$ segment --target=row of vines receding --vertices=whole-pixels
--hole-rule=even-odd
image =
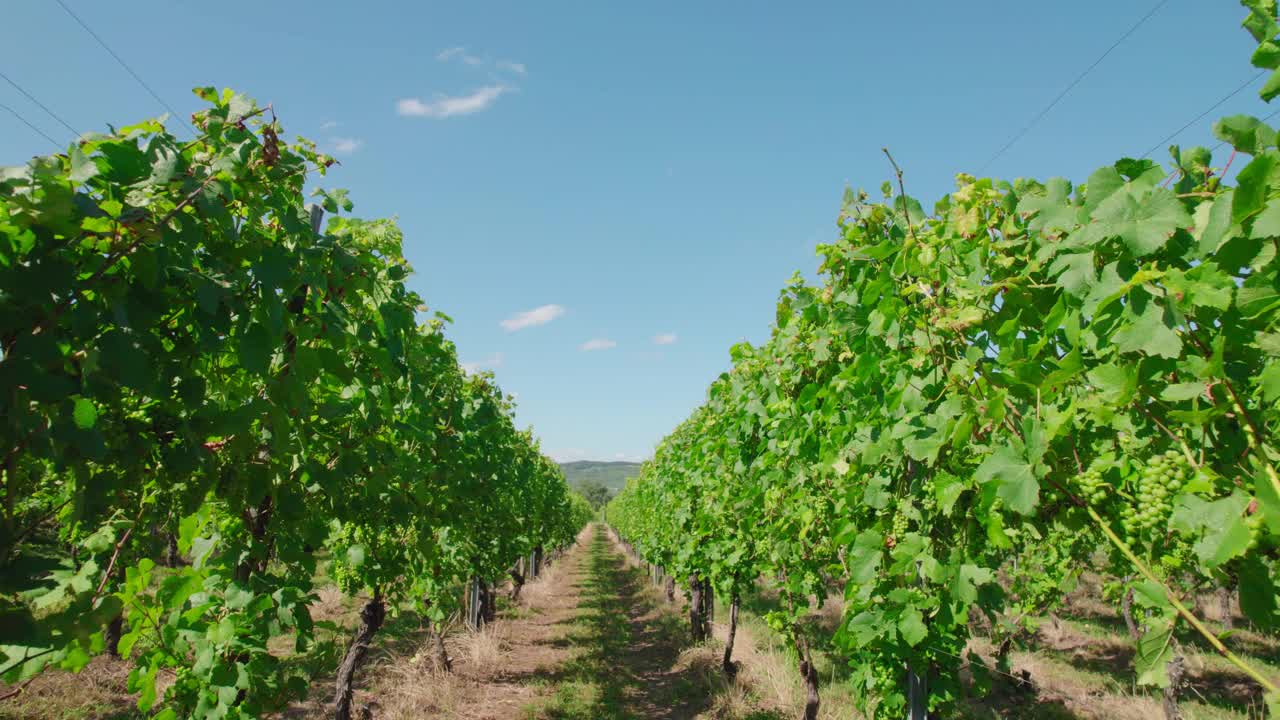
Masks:
[[[732,348],[733,367],[712,383],[705,403],[659,445],[654,458],[606,511],[609,523],[647,560],[680,577],[708,583],[734,604],[763,578],[781,598],[766,620],[792,644],[810,691],[806,717],[815,718],[820,702],[811,649],[810,603],[842,594],[843,616],[834,637],[865,709],[900,718],[908,701],[907,668],[925,683],[930,711],[947,714],[964,692],[962,664],[979,685],[1008,670],[1007,642],[991,663],[968,651],[974,617],[985,616],[1000,640],[1024,632],[1056,608],[1086,569],[1114,578],[1136,617],[1135,668],[1138,683],[1166,688],[1180,665],[1178,638],[1190,632],[1247,676],[1272,716],[1280,716],[1280,677],[1236,654],[1194,611],[1192,595],[1214,587],[1237,591],[1242,612],[1256,628],[1273,634],[1280,622],[1280,406],[1280,157],[1275,130],[1255,118],[1235,115],[1213,126],[1231,155],[1216,160],[1206,148],[1171,148],[1172,166],[1125,158],[1075,185],[1065,180],[1003,182],[963,175],[930,214],[906,192],[901,172],[875,203],[862,191],[846,191],[837,241],[819,247],[821,284],[795,279],[782,291],[770,340]],[[1253,63],[1274,72],[1280,65],[1280,34],[1274,1],[1248,0],[1245,26],[1260,44]],[[1261,91],[1266,101],[1280,92],[1279,73]],[[1232,162],[1239,168],[1232,187],[1223,178]]]
[[[465,373],[445,332],[448,317],[428,314],[421,298],[405,285],[410,272],[394,222],[346,217],[352,206],[344,191],[316,191],[321,207],[308,207],[303,186],[334,163],[307,141],[288,143],[273,112],[240,95],[197,89],[210,106],[192,117],[200,136],[181,142],[157,120],[78,139],[65,153],[0,170],[0,615],[0,679],[19,684],[49,668],[77,671],[102,652],[120,656],[133,665],[128,687],[155,717],[257,717],[301,699],[312,679],[284,656],[307,651],[317,636],[311,612],[321,571],[363,604],[362,625],[340,668],[333,708],[339,718],[352,714],[352,679],[386,615],[411,611],[437,626],[458,609],[465,581],[495,584],[522,557],[568,544],[591,513],[528,431],[516,429],[511,400],[486,376]],[[271,651],[269,640],[287,637],[289,652]]]

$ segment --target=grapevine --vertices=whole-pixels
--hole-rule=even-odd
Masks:
[[[1148,618],[1134,658],[1140,684],[1168,686],[1178,626],[1188,627],[1254,682],[1275,713],[1280,709],[1278,681],[1241,660],[1187,607],[1186,596],[1207,584],[1236,583],[1243,613],[1264,631],[1280,627],[1280,482],[1273,464],[1280,455],[1280,328],[1279,185],[1273,178],[1280,159],[1276,130],[1255,118],[1235,115],[1216,122],[1213,132],[1237,154],[1251,157],[1230,186],[1209,149],[1170,147],[1170,167],[1125,157],[1076,185],[1062,178],[1006,182],[963,174],[930,211],[908,194],[898,165],[880,203],[861,190],[847,190],[833,242],[819,246],[819,280],[812,285],[798,276],[781,291],[768,341],[731,348],[732,368],[711,383],[706,403],[666,438],[641,473],[606,509],[606,518],[649,562],[677,562],[681,575],[723,574],[721,545],[747,547],[754,561],[742,569],[768,581],[782,599],[769,624],[795,645],[799,671],[805,677],[810,643],[809,598],[826,599],[829,578],[843,586],[844,619],[831,641],[843,650],[855,682],[870,691],[864,705],[893,715],[907,703],[903,666],[928,679],[930,712],[948,715],[961,689],[956,658],[963,654],[973,613],[999,619],[1007,638],[1061,600],[1079,567],[1100,547],[1111,548],[1103,572],[1130,581]],[[1246,28],[1262,46],[1253,61],[1278,73],[1276,4],[1246,0]],[[809,682],[806,718],[818,714],[818,685]],[[744,538],[740,518],[754,529]]]
[[[473,577],[492,583],[532,547],[566,545],[589,516],[530,433],[515,428],[512,404],[488,376],[465,374],[445,333],[447,322],[405,284],[411,272],[394,222],[353,218],[345,190],[317,190],[319,207],[308,207],[303,185],[324,176],[334,161],[303,139],[289,142],[272,110],[231,91],[199,90],[208,107],[193,118],[201,136],[181,143],[155,119],[77,140],[66,152],[0,171],[0,454],[5,502],[0,513],[0,567],[12,566],[56,520],[62,565],[23,594],[0,597],[0,678],[18,683],[52,666],[76,672],[101,652],[115,652],[132,664],[128,687],[155,717],[255,717],[283,707],[306,692],[308,682],[268,649],[268,641],[284,634],[303,652],[316,636],[310,612],[319,557],[329,557],[343,589],[366,595],[367,642],[387,615],[415,606],[436,620],[456,607],[456,588]],[[350,716],[350,681],[363,651],[355,641],[345,689],[340,672],[334,714]],[[156,681],[162,672],[174,679],[162,693]]]

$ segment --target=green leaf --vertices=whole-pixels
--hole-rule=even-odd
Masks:
[[[121,185],[130,185],[147,177],[150,173],[150,164],[142,150],[134,140],[114,139],[98,144],[98,150],[105,161],[105,168],[102,173],[103,180]]]
[[[1242,24],[1258,42],[1268,41],[1277,35],[1280,30],[1276,22],[1276,0],[1241,0],[1241,4],[1251,11]]]
[[[975,472],[975,479],[983,484],[993,481],[997,482],[997,494],[1011,510],[1024,515],[1030,514],[1037,504],[1039,495],[1039,484],[1034,475],[1030,466],[1019,451],[1011,446],[1001,446],[990,455]]]
[[[1163,688],[1169,685],[1167,666],[1174,656],[1173,639],[1174,622],[1170,620],[1157,620],[1150,623],[1138,643],[1137,651],[1134,658],[1135,669],[1138,673],[1137,682],[1141,685],[1151,685]]]
[[[960,566],[954,582],[951,587],[951,599],[963,608],[976,602],[978,598],[977,586],[988,584],[994,581],[995,577],[994,573],[989,569],[967,563]]]
[[[1197,381],[1173,384],[1165,387],[1160,394],[1160,399],[1170,402],[1180,402],[1193,399],[1204,395],[1206,388],[1206,383]]]
[[[148,667],[142,666],[137,667],[130,675],[129,689],[138,693],[137,708],[144,713],[153,707],[157,699],[156,677],[160,668],[159,664],[153,664]]]
[[[940,475],[935,478],[935,493],[939,509],[947,516],[951,515],[960,496],[968,489],[964,483],[957,478],[946,475]]]
[[[1117,300],[1122,297],[1127,287],[1127,283],[1118,273],[1118,261],[1107,264],[1103,268],[1084,301],[1083,311],[1088,315],[1093,315],[1101,311]]]
[[[207,633],[210,642],[222,645],[230,644],[236,638],[237,632],[237,625],[235,620],[231,617],[225,617],[216,624],[209,626]]]
[[[1025,214],[1035,213],[1028,227],[1034,232],[1070,231],[1080,224],[1081,209],[1073,205],[1070,197],[1072,190],[1070,182],[1062,178],[1052,178],[1045,185],[1045,192],[1041,194],[1029,194],[1022,197],[1017,205],[1017,212]]]
[[[1251,64],[1255,67],[1267,69],[1274,69],[1280,67],[1280,45],[1278,45],[1271,39],[1260,41],[1251,58]]]
[[[1197,307],[1207,307],[1225,311],[1230,307],[1236,286],[1232,277],[1219,269],[1215,263],[1207,261],[1184,272],[1174,269],[1167,272],[1164,283],[1173,294],[1176,303],[1182,308]]]
[[[868,530],[859,534],[848,555],[849,577],[851,583],[867,583],[875,576],[880,566],[883,556],[883,537],[879,534]]]
[[[1212,203],[1206,202],[1200,203],[1196,209],[1193,235],[1197,243],[1197,253],[1201,256],[1206,256],[1217,251],[1230,237],[1232,226],[1232,211],[1234,195],[1234,188],[1223,192],[1213,199]]]
[[[1105,201],[1113,195],[1124,188],[1125,184],[1124,179],[1114,166],[1109,166],[1098,169],[1090,175],[1086,185],[1084,209],[1087,214],[1091,214]]]
[[[1266,202],[1265,209],[1254,218],[1250,231],[1250,237],[1258,239],[1267,239],[1280,236],[1280,199],[1272,199]]]
[[[1270,151],[1257,156],[1239,172],[1232,204],[1232,222],[1240,223],[1264,210],[1268,200],[1269,178],[1276,166],[1276,154]]]
[[[904,215],[912,225],[918,224],[924,220],[926,216],[919,201],[914,198],[899,196],[893,200],[895,210]]]
[[[1274,402],[1280,398],[1280,363],[1274,362],[1270,362],[1257,377],[1257,384],[1261,391],[1264,399],[1268,402]]]
[[[1254,473],[1253,483],[1256,496],[1259,504],[1257,510],[1261,515],[1265,526],[1271,534],[1280,536],[1280,491],[1271,480],[1269,474],[1264,470],[1259,470]]]
[[[1218,139],[1228,143],[1236,150],[1253,155],[1257,155],[1276,142],[1275,131],[1256,118],[1243,115],[1237,115],[1220,119],[1213,125],[1213,133]]]
[[[849,618],[842,628],[846,636],[853,642],[855,647],[864,647],[880,639],[886,628],[893,625],[887,625],[881,613],[866,611]],[[772,611],[768,617],[774,617]]]
[[[232,93],[226,101],[228,109],[228,121],[233,123],[241,120],[256,109],[256,104],[251,98],[239,93]],[[228,93],[224,92],[224,99]]]
[[[348,191],[341,189],[332,190],[320,189],[316,189],[312,194],[313,196],[320,197],[322,206],[327,212],[337,214],[340,210],[349,212],[353,207],[352,201],[348,199]]]
[[[1174,321],[1170,314],[1153,298],[1145,295],[1137,294],[1139,298],[1127,306],[1124,314],[1125,322],[1112,338],[1120,351],[1126,353],[1140,352],[1149,355],[1177,359],[1182,353],[1182,340],[1172,328]]]
[[[904,640],[912,647],[916,646],[928,636],[928,630],[924,623],[922,613],[914,606],[907,606],[900,615],[898,623],[898,628]]]
[[[1254,284],[1252,276],[1243,286],[1237,290],[1237,306],[1244,317],[1252,319],[1271,312],[1280,306],[1280,291],[1270,284]]]
[[[887,478],[881,477],[874,477],[868,481],[864,490],[862,499],[864,504],[871,508],[880,509],[887,507],[892,498],[892,496],[888,489],[889,482]]]
[[[255,322],[248,328],[237,347],[238,358],[241,365],[249,372],[260,375],[265,375],[269,371],[271,359],[275,349],[273,340],[269,331],[261,324]]]
[[[1142,580],[1131,584],[1135,599],[1141,606],[1162,611],[1170,611],[1173,607],[1169,604],[1167,590],[1158,583],[1146,580]]]
[[[1172,191],[1158,187],[1147,196],[1140,198],[1129,192],[1118,192],[1101,204],[1093,214],[1093,223],[1086,227],[1086,236],[1091,239],[1090,245],[1106,237],[1119,237],[1136,256],[1144,256],[1152,253],[1163,247],[1178,229],[1192,227],[1192,220],[1181,202]]]
[[[75,400],[73,410],[73,420],[76,426],[84,430],[94,427],[98,416],[98,412],[96,407],[93,402],[85,398],[79,398]]]
[[[191,543],[191,556],[193,567],[199,569],[203,567],[206,561],[218,544],[220,539],[219,535],[207,536],[202,535],[194,538]]]
[[[1280,357],[1280,333],[1260,332],[1255,333],[1254,345],[1267,354],[1273,357]]]
[[[1050,266],[1048,271],[1050,275],[1057,278],[1057,284],[1072,296],[1079,297],[1085,296],[1093,284],[1095,277],[1094,267],[1095,257],[1093,251],[1083,253],[1065,253],[1058,256]]]
[[[69,179],[74,182],[83,183],[98,175],[99,169],[95,161],[86,155],[78,143],[73,143],[69,152],[71,168]]]
[[[1088,378],[1104,402],[1113,405],[1126,405],[1133,397],[1137,389],[1137,374],[1134,368],[1128,365],[1106,364],[1097,367],[1087,373]]]
[[[1264,630],[1273,630],[1280,625],[1280,607],[1277,602],[1280,592],[1270,568],[1257,555],[1249,555],[1237,564],[1239,575],[1237,585],[1241,610],[1250,621]]]
[[[1259,96],[1265,101],[1269,102],[1280,94],[1280,70],[1273,70],[1266,82],[1259,92]]]
[[[1194,551],[1201,562],[1209,569],[1218,567],[1232,559],[1244,554],[1250,542],[1251,534],[1243,515],[1251,500],[1241,493],[1237,492],[1230,496],[1216,501],[1207,501],[1197,496],[1186,494],[1179,496],[1175,510],[1170,519],[1170,528],[1194,538],[1200,537],[1194,545]]]
[[[153,185],[163,185],[171,182],[180,170],[181,155],[171,147],[166,144],[157,141],[152,143],[149,152],[153,157],[150,177],[148,178],[147,183]]]

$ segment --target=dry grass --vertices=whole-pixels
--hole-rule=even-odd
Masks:
[[[741,673],[734,678],[727,678],[721,669],[722,650],[710,644],[704,644],[685,649],[672,670],[691,677],[697,687],[705,688],[712,701],[711,707],[700,714],[699,718],[710,720],[729,720],[750,717],[754,714],[758,717],[761,710],[758,695],[748,679]]]
[[[313,622],[333,622],[341,626],[347,624],[355,615],[352,602],[337,586],[330,585],[320,588],[316,593],[317,598],[308,606]]]
[[[136,713],[137,695],[128,691],[127,680],[133,665],[127,661],[103,655],[94,658],[77,674],[49,667],[29,682],[19,694],[0,703],[0,720],[30,720],[34,718],[57,718],[61,719],[133,717]],[[158,695],[162,697],[176,680],[176,674],[170,670],[162,670],[157,674],[156,687]],[[0,682],[0,694],[6,694],[11,687]]]
[[[544,564],[541,575],[525,584],[522,588],[518,601],[519,605],[525,608],[538,607],[544,605],[550,596],[555,593],[566,570],[565,556],[554,562]],[[591,537],[589,526],[581,531],[576,539],[577,545],[582,546],[589,544]]]
[[[1047,707],[1058,706],[1065,709],[1067,716],[1084,719],[1145,720],[1162,716],[1160,704],[1148,697],[1136,694],[1102,675],[1081,669],[1072,664],[1032,652],[1012,652],[1010,662],[1015,675],[1027,672],[1035,685],[1035,704]],[[988,659],[993,658],[994,648],[986,639],[972,639],[967,648]],[[975,716],[988,717],[985,713],[976,710],[986,703],[978,702],[971,710]],[[1074,641],[1066,641],[1063,648],[1070,648]]]
[[[0,720],[14,720],[36,718],[74,718],[110,716],[119,713],[125,713],[133,707],[134,699],[128,692],[126,686],[130,665],[126,662],[106,657],[97,657],[78,674],[55,670],[49,670],[36,677],[21,694],[0,703]],[[0,683],[0,692],[7,691],[8,687]]]
[[[367,686],[357,691],[356,705],[371,703],[375,717],[384,720],[454,716],[480,678],[495,674],[501,669],[508,645],[502,623],[498,622],[474,633],[455,626],[446,630],[446,650],[454,665],[454,672],[439,671],[434,664],[433,652],[425,635],[421,646],[403,651],[388,648],[375,652],[368,665],[359,672],[359,684]],[[291,717],[322,718],[327,713],[331,679],[315,684],[306,703],[295,707]]]
[[[1100,628],[1064,620],[1058,628],[1047,622],[1039,630],[1029,650],[1011,653],[1010,660],[1014,674],[1028,673],[1034,685],[1034,693],[1011,703],[1007,701],[972,703],[970,717],[995,718],[997,706],[1029,708],[1045,717],[1066,717],[1084,720],[1134,720],[1163,717],[1159,691],[1135,686],[1132,673],[1132,644],[1125,635],[1106,632]],[[1180,693],[1179,705],[1185,717],[1200,720],[1221,720],[1263,717],[1259,702],[1249,705],[1249,686],[1212,672],[1217,659],[1184,647],[1188,673],[1188,685]],[[973,638],[967,647],[990,661],[994,653],[993,645],[985,638]],[[1223,704],[1223,692],[1240,699]],[[1211,703],[1205,694],[1220,696],[1216,703]]]
[[[565,570],[563,562],[558,562],[544,566],[542,574],[534,580],[528,582],[522,587],[518,602],[521,607],[526,608],[539,607],[545,604],[550,595],[554,593]]]
[[[506,625],[502,623],[488,624],[479,631],[456,633],[452,638],[454,647],[451,657],[462,659],[466,664],[469,674],[488,675],[501,668],[503,659],[510,647],[506,634]]]
[[[372,694],[377,698],[375,716],[384,720],[405,720],[453,715],[464,692],[465,680],[452,673],[434,671],[430,656],[424,652],[411,656],[390,654],[382,657],[368,670],[370,676],[378,678]]]
[[[793,717],[802,714],[806,699],[806,692],[793,652],[777,642],[774,633],[762,623],[747,615],[740,615],[732,659],[740,668],[729,694],[743,692],[757,711],[775,712],[784,717]],[[847,689],[838,684],[824,683],[820,686],[821,700],[819,711],[819,720],[846,720],[866,717],[859,709]],[[719,661],[727,634],[727,625],[717,622],[713,626],[713,635],[717,641],[715,669],[719,672]],[[722,717],[740,717],[737,715],[725,715]]]

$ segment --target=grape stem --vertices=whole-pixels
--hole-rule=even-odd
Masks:
[[[1110,541],[1134,566],[1144,578],[1160,586],[1173,607],[1219,654],[1242,670],[1270,693],[1280,693],[1280,687],[1268,679],[1228,649],[1219,638],[1200,622],[1175,595],[1172,590],[1151,571],[1123,540],[1119,538],[1092,506],[1085,507],[1089,515],[1100,528]]]
[[[907,200],[903,179],[903,173],[901,169],[894,159],[887,147],[883,147],[882,150],[893,167],[899,187],[899,194],[902,199],[902,212],[905,219],[908,231],[912,239],[916,240],[913,224],[910,219],[908,211]]]

